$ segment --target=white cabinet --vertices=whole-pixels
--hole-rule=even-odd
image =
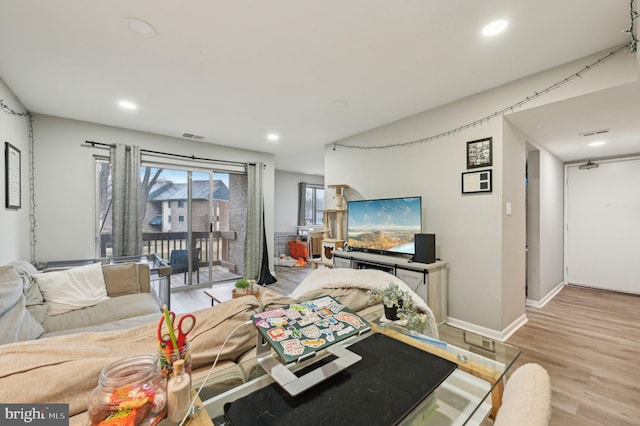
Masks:
[[[334,251],[333,256],[333,266],[342,268],[363,269],[377,269],[385,271],[394,275],[409,286],[414,292],[423,298],[434,314],[437,323],[447,322],[448,316],[448,276],[447,263],[442,261],[426,264],[414,262],[405,257],[367,253],[354,251]]]
[[[346,259],[338,256],[334,256],[333,263],[334,268],[351,268],[351,261],[350,259]]]
[[[428,288],[426,284],[426,279],[424,271],[419,271],[409,270],[401,268],[396,268],[395,275],[396,277],[408,285],[414,292],[422,297],[425,301],[429,301],[428,294]]]

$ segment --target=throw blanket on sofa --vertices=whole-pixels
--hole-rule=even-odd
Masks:
[[[71,416],[87,410],[89,394],[97,385],[100,372],[107,365],[119,359],[142,353],[157,353],[157,321],[131,329],[103,332],[78,333],[4,345],[0,346],[0,358],[3,362],[3,367],[0,371],[0,400],[4,403],[70,403],[69,412]],[[189,335],[192,369],[211,366],[223,342],[235,327],[249,320],[251,315],[258,311],[260,305],[255,297],[247,296],[193,313],[197,319],[196,327]],[[255,345],[256,334],[253,327],[240,328],[229,341],[220,356],[219,362],[226,360],[234,360]]]
[[[353,288],[365,290],[384,289],[391,283],[397,284],[401,291],[405,291],[410,294],[416,307],[422,312],[427,315],[427,325],[430,336],[438,337],[437,326],[434,315],[424,300],[402,281],[389,273],[378,270],[362,270],[343,268],[321,268],[314,271],[288,296],[297,299],[310,292],[321,289],[346,289]]]

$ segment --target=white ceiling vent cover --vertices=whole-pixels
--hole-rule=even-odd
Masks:
[[[182,137],[187,138],[198,140],[203,140],[204,138],[204,136],[196,135],[188,133],[184,133],[182,136]]]
[[[591,136],[604,134],[609,133],[610,129],[605,129],[601,130],[598,130],[582,133],[579,135],[585,137]]]

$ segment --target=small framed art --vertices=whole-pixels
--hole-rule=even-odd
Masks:
[[[482,139],[468,142],[467,143],[467,169],[471,169],[476,168],[492,166],[492,137]]]
[[[7,142],[5,142],[5,182],[6,208],[17,209],[21,208],[21,152],[14,146]]]
[[[488,170],[470,172],[466,172],[462,173],[462,194],[473,193],[492,193],[492,170]]]

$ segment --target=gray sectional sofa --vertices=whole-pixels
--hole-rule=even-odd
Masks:
[[[93,331],[103,331],[134,327],[141,324],[157,321],[160,310],[159,302],[151,295],[149,267],[143,263],[124,263],[109,265],[84,266],[76,268],[41,272],[27,262],[14,262],[5,266],[0,266],[0,344],[5,344],[59,335]],[[99,297],[99,303],[92,304],[91,299],[85,300],[78,306],[75,301],[65,301],[73,305],[64,305],[68,311],[52,315],[54,301],[58,295],[56,285],[65,286],[75,278],[68,273],[85,268],[91,268],[97,290],[101,279],[104,288]]]
[[[108,291],[122,292],[124,287],[134,292],[129,294],[115,295],[103,303],[114,303],[106,313],[94,309],[98,305],[76,311],[87,313],[70,315],[64,326],[54,331],[51,317],[39,323],[30,312],[28,317],[43,327],[53,327],[31,339],[0,345],[0,356],[5,366],[0,372],[0,401],[7,403],[69,403],[70,425],[86,425],[88,418],[88,397],[97,384],[99,374],[104,366],[122,358],[143,353],[158,353],[157,326],[161,313],[157,305],[130,312],[122,315],[141,314],[133,317],[121,318],[116,313],[120,308],[119,303],[135,305],[132,299],[151,297],[148,292],[148,269],[143,263],[133,266],[102,266],[106,285],[111,287],[110,282],[125,283],[120,274],[132,280],[135,272],[141,293],[136,292],[132,283]],[[193,384],[199,384],[209,375],[212,364],[216,362],[213,374],[217,383],[242,384],[251,377],[251,371],[245,371],[241,362],[256,357],[256,330],[250,321],[253,314],[325,295],[329,295],[368,320],[379,318],[382,312],[381,304],[370,305],[368,289],[357,282],[371,280],[369,276],[361,280],[344,280],[339,277],[327,277],[323,270],[316,270],[313,275],[325,280],[308,279],[298,287],[300,294],[285,296],[267,288],[261,288],[259,301],[252,295],[236,298],[212,307],[195,311],[196,326],[189,336]],[[14,281],[19,268],[0,268],[0,289],[5,288],[6,273],[12,272]],[[77,321],[92,321],[93,331],[106,330],[98,332],[81,332]],[[32,302],[21,302],[25,306],[30,303],[33,311],[33,289],[29,287],[19,295]],[[377,273],[384,282],[395,278],[381,271],[362,271],[362,275]],[[137,320],[147,321],[140,325],[125,329],[114,325]],[[431,312],[429,324],[436,324]],[[156,313],[144,314],[146,308]],[[77,320],[76,315],[82,315],[82,320]],[[112,272],[120,277],[111,276]]]

